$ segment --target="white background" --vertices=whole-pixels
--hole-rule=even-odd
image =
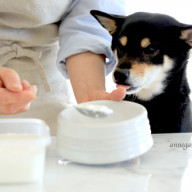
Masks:
[[[126,0],[127,4],[127,15],[131,14],[135,12],[145,12],[162,13],[167,14],[174,17],[179,21],[186,24],[191,24],[192,26],[192,0],[177,0],[179,1],[171,0]],[[188,71],[187,69],[188,75],[188,80],[190,84],[192,91],[192,57],[189,61],[188,66]],[[111,73],[107,78],[107,89],[110,90],[113,88],[114,88],[114,83],[113,85],[112,80]]]

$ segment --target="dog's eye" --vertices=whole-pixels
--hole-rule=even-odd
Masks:
[[[151,55],[157,52],[158,50],[157,46],[151,45],[147,46],[149,47],[144,48],[143,53],[149,55]]]

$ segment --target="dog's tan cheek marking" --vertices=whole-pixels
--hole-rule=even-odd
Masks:
[[[164,89],[164,80],[166,77],[165,73],[162,70],[162,66],[160,66],[150,65],[148,69],[145,74],[144,85],[144,87],[137,93],[136,94],[139,99],[146,101],[151,99],[156,95],[162,93]]]
[[[142,48],[145,48],[151,44],[150,40],[148,39],[150,38],[145,38],[141,40],[141,44],[140,42]]]
[[[130,70],[132,74],[133,72],[133,74],[138,76],[139,74],[139,77],[144,78],[145,76],[146,69],[147,71],[150,67],[148,64],[144,63],[134,63],[131,68]]]
[[[124,36],[120,38],[120,43],[123,45],[121,46],[126,46],[127,42],[128,42],[128,38],[125,36]]]
[[[166,72],[170,71],[174,66],[174,61],[166,55],[164,57],[163,67],[163,71]]]

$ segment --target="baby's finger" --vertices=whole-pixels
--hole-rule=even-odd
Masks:
[[[36,94],[37,92],[37,86],[35,85],[29,85],[31,84],[27,81],[25,79],[22,83],[23,87],[23,90],[27,90],[32,92]]]
[[[19,105],[15,105],[12,107],[13,111],[12,109],[12,114],[22,113],[28,111],[30,107],[31,103],[27,103],[25,104],[21,105],[23,106]]]
[[[22,103],[29,102],[35,99],[36,97],[36,96],[33,92],[29,91],[25,91],[17,92],[18,93],[11,92],[3,88],[0,88],[0,105],[5,105],[9,104]]]
[[[23,90],[28,89],[26,88],[30,87],[30,83],[26,80],[23,80],[22,82]]]
[[[0,108],[0,115],[7,115],[16,114],[28,111],[30,107],[30,103],[26,103],[28,104],[19,105],[17,104],[1,105]]]
[[[9,90],[14,92],[18,92],[22,90],[22,87],[19,76],[14,70],[4,67],[0,67],[0,77],[1,81],[5,87]]]
[[[18,112],[19,113],[25,112],[29,110],[30,108],[31,103],[28,103],[25,107],[21,108]]]
[[[26,89],[26,91],[30,91],[34,93],[35,95],[37,92],[37,86],[33,85],[31,86],[30,87]]]
[[[119,88],[111,92],[110,97],[110,99],[116,101],[120,101],[124,99],[126,95],[126,89],[122,88]]]

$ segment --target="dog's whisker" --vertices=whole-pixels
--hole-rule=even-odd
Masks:
[[[133,94],[129,96],[131,96],[131,97],[130,101],[134,102],[136,100],[137,96]]]

